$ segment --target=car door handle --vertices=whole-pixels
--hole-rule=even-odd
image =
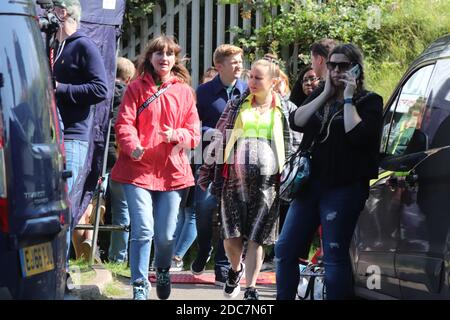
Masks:
[[[66,180],[67,180],[67,179],[72,177],[72,171],[70,170],[63,170],[62,174],[61,174],[63,179]]]

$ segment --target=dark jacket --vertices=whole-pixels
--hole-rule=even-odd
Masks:
[[[220,79],[218,74],[214,79],[199,86],[196,91],[197,101],[197,108],[199,116],[202,123],[202,133],[212,128],[215,128],[217,123],[229,100],[226,89]],[[247,88],[247,84],[238,78],[231,94],[231,98],[235,98],[243,93]]]
[[[64,140],[76,140],[89,141],[89,136],[91,129],[93,118],[91,114],[91,107],[105,99],[107,96],[107,85],[106,74],[103,60],[97,47],[94,42],[80,31],[77,31],[60,44],[61,52],[58,49],[55,54],[54,73],[55,80],[59,83],[56,89],[56,101],[60,112],[64,126]]]
[[[107,168],[110,169],[112,168],[117,159],[116,152],[117,147],[116,142],[115,130],[114,126],[116,122],[120,105],[127,86],[124,82],[116,81],[114,91],[113,110],[111,127],[110,132],[110,137],[108,149],[108,153]]]
[[[303,133],[302,149],[307,150],[314,139],[316,141],[312,149],[312,169],[311,178],[318,180],[328,186],[337,186],[344,185],[359,181],[367,182],[368,187],[368,180],[378,176],[379,154],[382,120],[382,114],[383,104],[382,97],[372,92],[365,91],[354,97],[354,103],[362,121],[350,131],[346,133],[344,128],[343,107],[342,103],[336,105],[333,114],[339,112],[333,119],[328,137],[324,142],[319,143],[327,134],[328,122],[319,135],[324,108],[320,108],[308,121],[302,128],[294,123],[295,111],[290,114],[290,125],[292,129]],[[313,92],[303,103],[306,104],[314,99],[323,91],[322,86]],[[331,114],[328,119],[332,118]]]

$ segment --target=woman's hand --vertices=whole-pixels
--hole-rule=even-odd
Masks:
[[[170,127],[166,125],[163,125],[166,130],[160,132],[160,135],[162,135],[164,141],[168,143],[172,142],[173,132],[174,130]]]
[[[335,88],[332,83],[331,78],[330,72],[328,70],[327,74],[324,88],[323,93],[327,99],[331,98],[335,93]]]
[[[357,86],[356,79],[350,72],[345,72],[347,73],[344,73],[342,78],[339,81],[343,82],[346,85],[344,91],[344,99],[353,98],[353,96]]]
[[[137,161],[141,160],[144,153],[145,153],[145,149],[143,147],[139,146],[133,151],[132,150],[131,156],[133,160]]]

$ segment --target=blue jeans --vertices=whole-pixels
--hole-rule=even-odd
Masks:
[[[109,184],[111,199],[111,207],[112,223],[113,225],[128,226],[130,225],[130,217],[126,198],[122,184],[116,182],[109,178]],[[109,260],[113,262],[122,262],[127,261],[129,232],[123,231],[112,231],[108,256]]]
[[[131,225],[130,258],[131,282],[142,279],[148,282],[148,272],[152,238],[154,238],[155,252],[155,266],[158,268],[169,268],[171,265],[174,243],[173,237],[176,227],[177,217],[182,196],[184,190],[170,191],[151,191],[129,184],[122,184],[127,200],[130,215]]]
[[[69,198],[70,200],[70,194],[78,176],[79,172],[82,170],[85,163],[89,145],[88,141],[74,140],[64,140],[64,147],[66,155],[66,169],[72,171],[72,177],[68,178],[67,181]],[[66,263],[66,268],[68,272],[68,264],[70,256],[70,249],[72,232],[72,228],[76,226],[71,225],[66,235],[67,252]]]
[[[85,163],[89,145],[88,141],[74,140],[65,140],[64,145],[66,156],[66,166],[67,170],[72,170],[72,177],[67,179],[68,188],[68,192],[70,196],[70,194],[73,187],[74,186],[79,173],[82,170]]]
[[[195,240],[197,236],[196,222],[196,218],[195,211],[193,207],[181,207],[178,216],[178,220],[176,230],[174,236],[175,240],[175,244],[174,255],[178,257],[183,258],[187,251]]]
[[[202,255],[207,256],[211,248],[212,243],[213,223],[213,217],[214,211],[218,206],[218,202],[216,197],[210,193],[210,186],[205,192],[196,184],[195,191],[195,203],[196,221],[197,231],[198,255]],[[223,244],[223,241],[218,241],[216,248],[215,261],[215,270],[224,268],[228,269],[230,264],[226,256]]]
[[[276,266],[277,299],[284,300],[295,299],[299,278],[298,258],[307,255],[311,240],[319,225],[322,225],[323,234],[322,238],[323,244],[324,256],[326,295],[326,299],[344,299],[351,298],[353,294],[352,281],[352,271],[349,254],[350,243],[358,217],[363,208],[368,195],[368,183],[359,182],[340,187],[328,188],[315,181],[311,181],[307,188],[292,202],[286,217],[281,234],[275,246]]]

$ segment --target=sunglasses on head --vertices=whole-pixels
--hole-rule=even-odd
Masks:
[[[329,70],[333,70],[338,66],[340,71],[345,71],[350,69],[354,64],[355,63],[349,62],[335,62],[327,61],[326,63],[327,67]]]

